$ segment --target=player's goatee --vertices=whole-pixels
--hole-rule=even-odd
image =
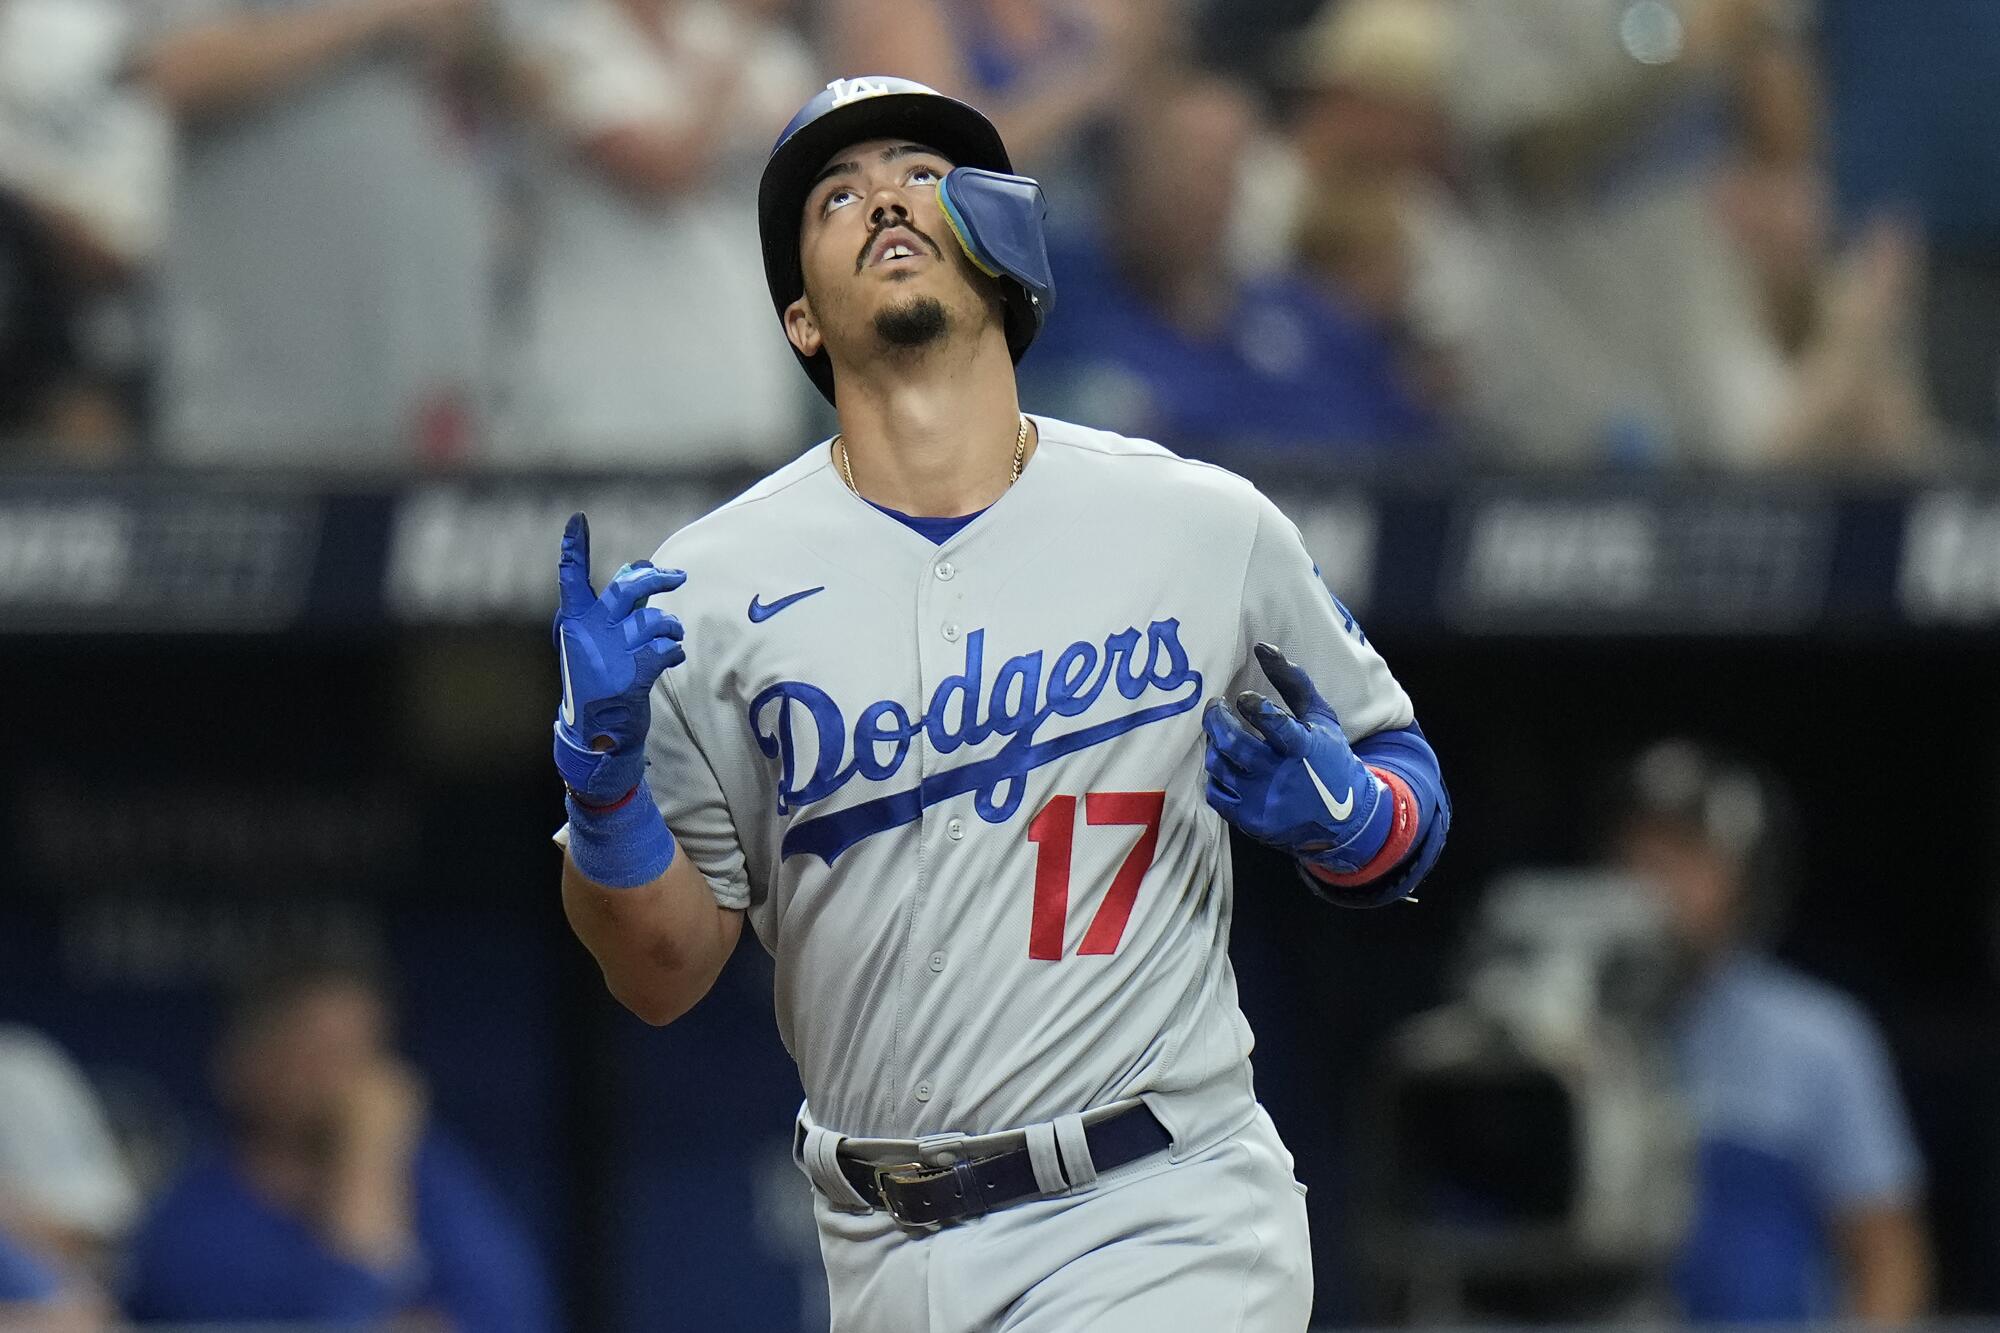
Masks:
[[[879,337],[891,346],[907,348],[920,347],[942,339],[949,329],[949,315],[941,301],[932,296],[922,296],[896,307],[883,310],[875,317],[875,328]]]

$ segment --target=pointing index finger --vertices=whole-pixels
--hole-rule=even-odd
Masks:
[[[589,528],[586,516],[580,511],[573,514],[566,524],[561,542],[558,572],[559,604],[564,615],[578,615],[585,611],[596,599],[589,577]]]

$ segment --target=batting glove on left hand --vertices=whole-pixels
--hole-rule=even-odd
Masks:
[[[1207,800],[1230,823],[1248,835],[1336,873],[1351,874],[1365,865],[1386,842],[1394,804],[1384,786],[1352,752],[1337,717],[1305,673],[1272,644],[1260,643],[1253,648],[1260,665],[1284,701],[1282,705],[1253,690],[1238,695],[1233,710],[1218,699],[1205,711]]]
[[[560,604],[553,626],[562,675],[562,697],[555,726],[554,759],[567,787],[583,800],[595,804],[613,803],[638,786],[645,770],[644,741],[650,722],[649,691],[664,670],[684,660],[683,628],[677,617],[644,606],[648,596],[678,588],[686,580],[683,571],[659,569],[644,561],[626,565],[610,580],[600,598],[589,582],[589,530],[581,513],[572,516],[563,535],[558,573]]]

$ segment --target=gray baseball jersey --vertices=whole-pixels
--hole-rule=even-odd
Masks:
[[[776,963],[776,1014],[817,1123],[847,1135],[889,1138],[1010,1129],[1140,1095],[1224,1086],[1248,1114],[1250,1040],[1226,952],[1232,890],[1225,823],[1204,801],[1202,705],[1248,687],[1271,691],[1249,649],[1269,639],[1308,669],[1351,739],[1412,722],[1411,702],[1323,585],[1294,525],[1244,479],[1145,442],[1038,417],[1039,448],[1016,485],[939,546],[849,491],[821,445],[664,543],[654,561],[688,571],[684,588],[658,601],[684,618],[688,657],[654,688],[648,778],[669,826],[727,907],[743,909]]]

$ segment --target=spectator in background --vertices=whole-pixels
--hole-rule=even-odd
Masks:
[[[1737,461],[1907,462],[1927,457],[1933,435],[1913,380],[1907,325],[1913,258],[1907,238],[1885,222],[1837,253],[1822,221],[1811,76],[1795,29],[1774,21],[1785,11],[1746,12],[1740,70],[1714,92],[1715,145],[1704,147],[1699,119],[1683,132],[1693,163],[1661,162],[1662,182],[1619,180],[1637,168],[1617,157],[1603,193],[1587,181],[1574,201],[1526,198],[1496,205],[1491,177],[1483,209],[1468,212],[1449,118],[1453,68],[1485,58],[1476,43],[1492,12],[1467,23],[1453,0],[1338,0],[1325,6],[1279,66],[1294,99],[1292,142],[1299,174],[1293,196],[1271,210],[1294,214],[1297,257],[1348,304],[1401,331],[1406,361],[1430,399],[1468,419],[1470,435],[1556,461],[1717,457],[1718,423],[1681,410],[1699,397],[1695,374],[1741,390],[1731,420],[1752,429],[1736,440]],[[1599,253],[1536,256],[1526,269],[1515,260],[1540,246],[1533,221],[1544,211],[1631,213],[1625,249],[1598,237]],[[1677,212],[1713,213],[1664,261],[1707,272],[1706,284],[1661,301],[1644,272],[1650,232]],[[1703,365],[1703,341],[1722,322],[1735,326],[1741,362]],[[1643,20],[1651,0],[1618,12],[1639,52],[1653,58]],[[1624,108],[1636,134],[1673,118],[1669,103]],[[1566,339],[1620,369],[1594,378],[1577,374]],[[1507,148],[1550,153],[1551,121]],[[1614,15],[1591,9],[1608,42]],[[1595,267],[1624,285],[1580,280]],[[1678,346],[1679,367],[1659,349]],[[1647,192],[1684,193],[1663,203]],[[1626,350],[1598,342],[1626,337]]]
[[[182,126],[184,151],[160,276],[158,409],[162,450],[178,461],[381,467],[456,460],[469,449],[492,315],[491,210],[459,86],[445,76],[469,64],[481,0],[154,0],[156,33],[142,62],[146,80]]]
[[[116,0],[0,0],[0,294],[0,430],[46,442],[63,461],[102,462],[121,456],[130,444],[135,335],[131,288],[155,255],[163,225],[172,145],[168,120],[149,96],[128,78],[133,11]]]
[[[1337,0],[1326,5],[1279,66],[1291,94],[1297,185],[1275,210],[1294,216],[1297,257],[1346,303],[1401,331],[1406,361],[1431,400],[1454,409],[1473,438],[1548,461],[1906,462],[1928,458],[1933,435],[1913,380],[1907,331],[1913,257],[1906,237],[1885,222],[1836,253],[1816,205],[1820,176],[1809,66],[1784,9],[1758,0],[1706,0],[1700,50],[1726,39],[1703,33],[1732,22],[1729,72],[1687,73],[1682,87],[1640,60],[1688,61],[1689,29],[1653,0],[1607,9],[1466,8],[1467,0]],[[1551,99],[1509,87],[1502,96],[1526,101],[1526,124],[1487,148],[1480,207],[1469,210],[1451,132],[1453,70],[1483,64],[1497,23],[1502,63],[1524,50],[1556,61],[1571,46],[1617,48],[1630,77],[1657,81],[1617,102],[1617,71],[1561,70],[1578,87]],[[1586,232],[1600,215],[1608,221],[1583,244],[1555,253],[1546,236]],[[1544,51],[1534,24],[1560,25],[1560,41]],[[1672,284],[1646,270],[1656,260],[1686,281]]]
[[[58,1045],[30,1027],[0,1025],[0,1220],[18,1238],[67,1264],[102,1272],[111,1249],[123,1236],[138,1210],[138,1189],[114,1140],[99,1099],[80,1069]]]
[[[1177,69],[1186,52],[1185,14],[1179,0],[831,0],[825,45],[840,71],[906,76],[975,103],[997,124],[1017,169],[1038,178],[1058,205],[1049,224],[1060,235],[1087,214],[1081,205],[1104,186],[1091,151],[1093,138],[1110,128],[1119,109],[1145,96],[1148,85]]]
[[[1243,167],[1259,122],[1247,95],[1216,77],[1186,75],[1162,80],[1154,96],[1124,108],[1098,241],[1058,247],[1052,256],[1060,308],[1022,368],[1029,403],[1084,422],[1118,420],[1177,446],[1220,448],[1334,447],[1351,451],[1421,448],[1434,438],[1435,422],[1402,374],[1393,334],[1290,271],[1244,277],[1229,246]]]
[[[512,375],[494,456],[511,462],[627,464],[774,464],[799,449],[806,411],[792,354],[769,318],[753,207],[758,173],[787,117],[817,86],[811,56],[772,0],[563,0],[543,16],[529,56],[547,141],[533,160],[532,244],[519,369]]]
[[[1789,370],[1791,400],[1772,441],[1774,457],[1855,463],[1910,463],[1932,458],[1939,437],[1919,383],[1914,312],[1922,268],[1920,239],[1903,219],[1884,214],[1837,240],[1830,224],[1818,85],[1804,27],[1790,6],[1774,9],[1736,92],[1734,148],[1717,184],[1720,213],[1731,239],[1750,266],[1766,324]]]
[[[133,1244],[128,1309],[140,1319],[195,1323],[243,1320],[372,1323],[404,1316],[433,1316],[466,1333],[551,1328],[551,1299],[536,1256],[505,1208],[466,1156],[429,1120],[419,1079],[393,1055],[388,1043],[389,1014],[382,988],[367,971],[343,965],[316,964],[277,972],[248,988],[232,1010],[216,1059],[219,1099],[229,1122],[227,1142],[188,1169],[155,1205]]]
[[[1749,770],[1686,742],[1670,741],[1645,750],[1633,765],[1615,840],[1616,859],[1659,890],[1688,961],[1690,979],[1675,1016],[1674,1036],[1682,1081],[1698,1135],[1696,1210],[1676,1278],[1686,1314],[1698,1321],[1760,1322],[1853,1315],[1873,1322],[1907,1322],[1924,1313],[1928,1299],[1928,1246],[1919,1211],[1921,1167],[1887,1052],[1873,1022],[1849,999],[1759,953],[1754,941],[1771,926],[1780,872],[1775,854],[1781,822],[1771,791]]]
[[[1994,72],[2000,65],[2000,6],[1989,0],[1926,0],[1921,4],[1885,4],[1875,0],[1815,0],[1828,96],[1832,168],[1842,222],[1851,228],[1883,223],[1916,226],[1923,241],[1921,324],[1925,379],[1932,405],[1946,424],[1986,446],[2000,446],[2000,96],[1994,95]]]
[[[1396,340],[1405,374],[1430,402],[1446,406],[1456,392],[1453,356],[1464,333],[1469,303],[1487,287],[1482,240],[1462,215],[1450,176],[1449,119],[1445,98],[1452,64],[1454,31],[1446,0],[1344,0],[1328,5],[1280,59],[1280,81],[1292,98],[1291,142],[1296,178],[1288,197],[1276,197],[1262,210],[1285,221],[1287,248],[1337,302],[1364,315]]]
[[[1772,5],[1765,0],[1688,0],[1677,7],[1660,0],[1455,0],[1454,120],[1472,158],[1476,218],[1491,250],[1494,283],[1462,348],[1468,411],[1518,458],[1553,461],[1757,463],[1771,456],[1789,406],[1788,374],[1741,261],[1713,215],[1709,191],[1728,140],[1730,100],[1766,46]]]

